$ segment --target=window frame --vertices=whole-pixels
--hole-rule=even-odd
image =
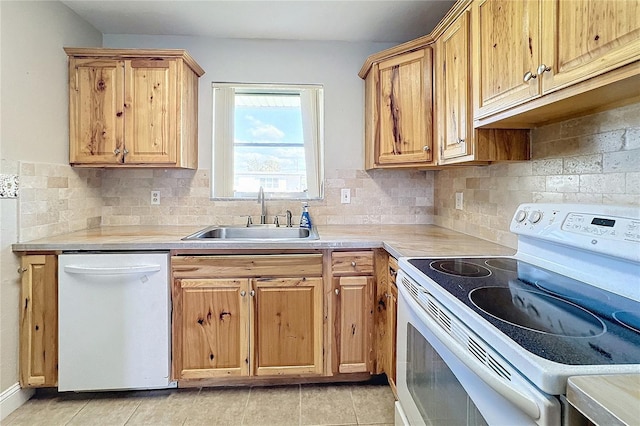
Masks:
[[[324,86],[317,84],[234,83],[212,82],[212,167],[210,179],[210,198],[216,200],[233,200],[255,198],[259,192],[234,192],[234,148],[235,144],[234,131],[235,93],[246,94],[252,93],[261,94],[300,94],[301,105],[307,190],[303,192],[272,192],[265,189],[265,197],[273,199],[312,200],[324,199]]]

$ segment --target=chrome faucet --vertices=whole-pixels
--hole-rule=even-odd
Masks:
[[[292,227],[292,213],[290,210],[286,210],[286,226],[288,227]]]
[[[266,224],[266,210],[264,194],[264,190],[262,186],[260,186],[258,194],[258,198],[257,202],[261,204],[261,209],[260,224]]]

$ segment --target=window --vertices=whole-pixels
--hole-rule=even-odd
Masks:
[[[323,91],[321,86],[311,85],[280,85],[213,83],[213,153],[212,198],[255,198],[261,186],[269,198],[315,199],[323,197]]]

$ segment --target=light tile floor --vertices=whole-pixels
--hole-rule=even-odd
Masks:
[[[3,426],[27,425],[31,426],[78,425],[182,425],[186,426],[203,425],[256,425],[265,426],[300,425],[392,425],[394,420],[394,397],[390,388],[386,385],[358,384],[334,384],[330,385],[300,385],[265,387],[215,388],[93,393],[67,393],[41,392],[2,421]]]

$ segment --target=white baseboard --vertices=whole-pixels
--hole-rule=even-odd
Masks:
[[[14,384],[0,394],[0,421],[5,418],[11,413],[22,405],[32,397],[35,392],[35,389],[21,389],[19,382]]]

